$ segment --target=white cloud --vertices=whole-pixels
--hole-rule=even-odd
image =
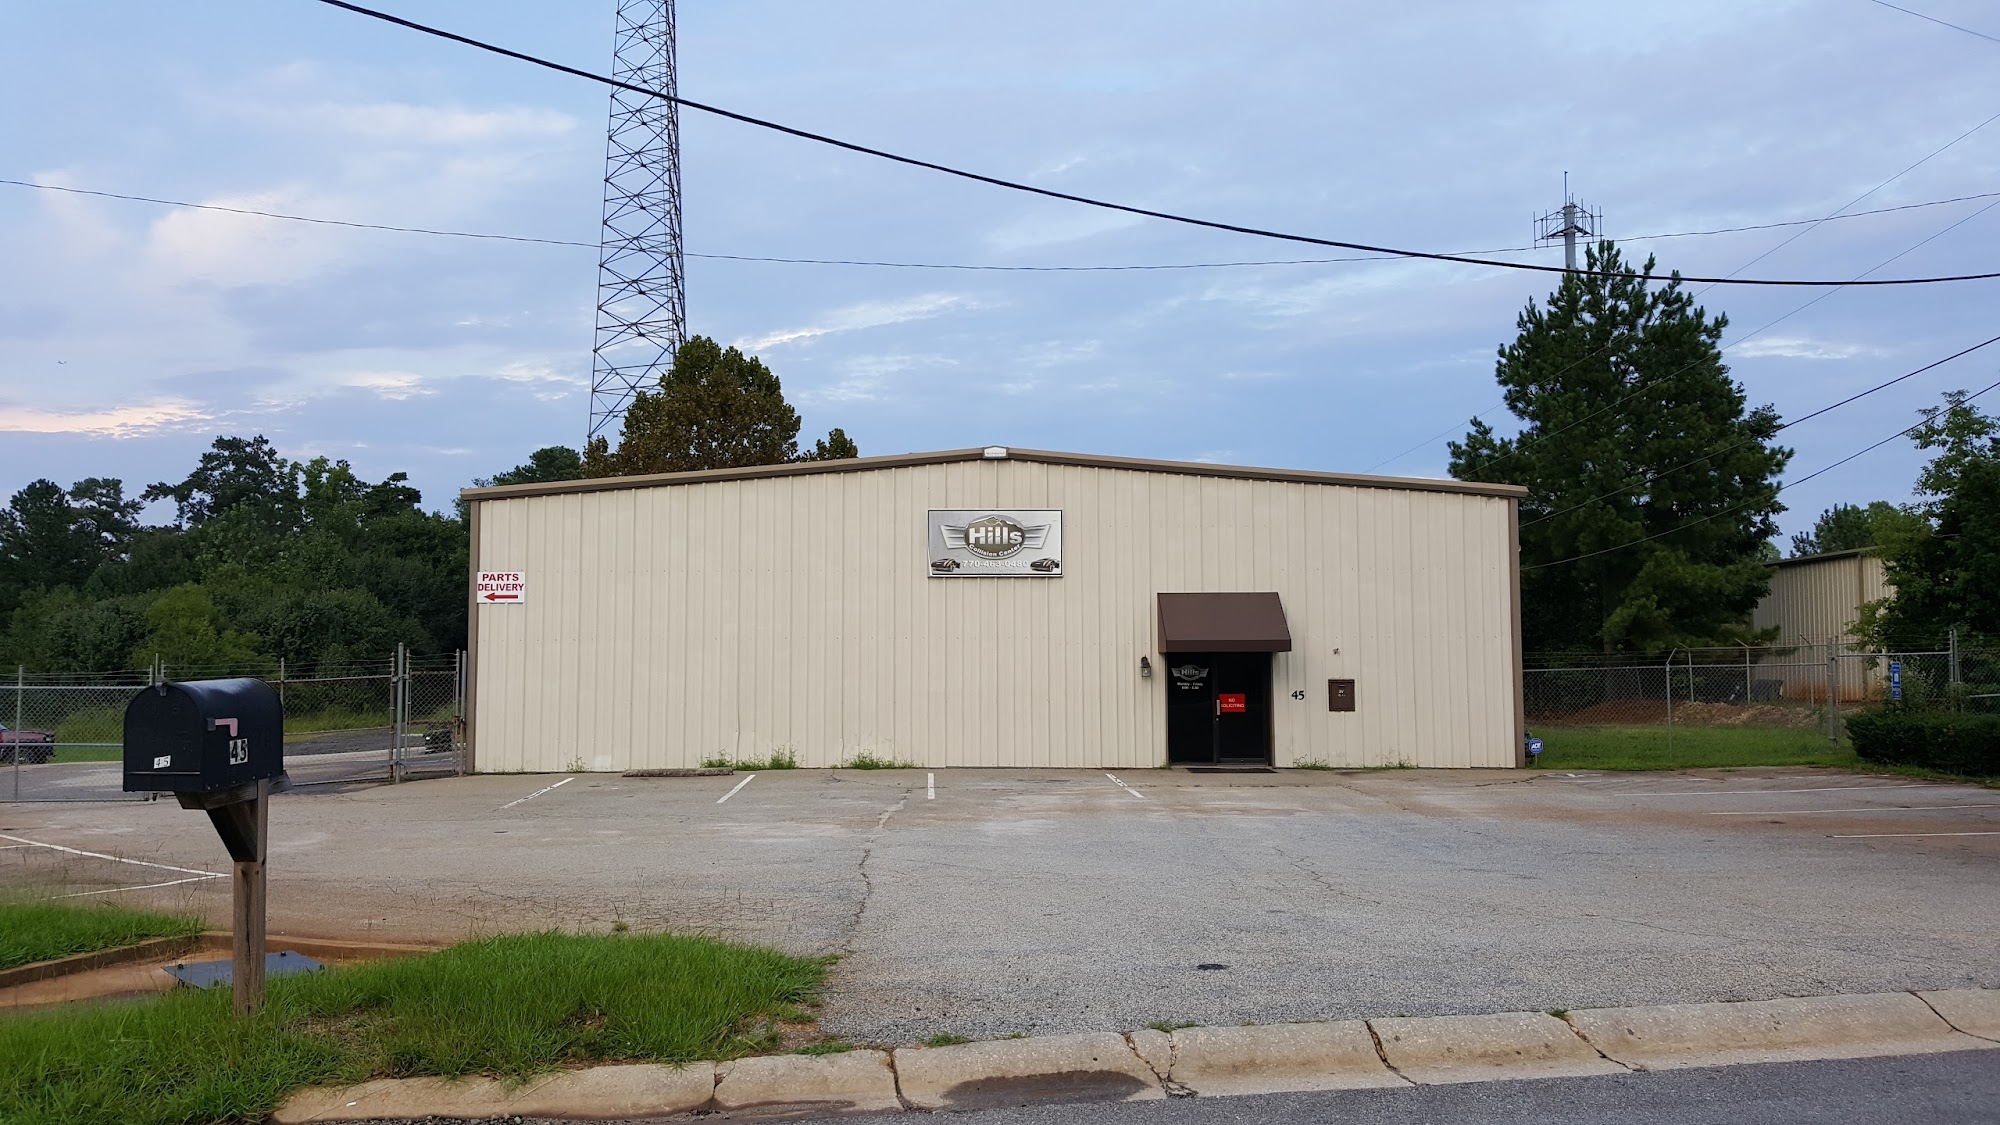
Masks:
[[[957,360],[941,355],[917,354],[860,355],[843,363],[841,377],[831,384],[802,390],[797,397],[802,404],[870,402],[887,398],[896,376],[908,371],[956,366]]]
[[[737,346],[747,351],[758,352],[774,347],[838,333],[885,326],[930,318],[950,312],[984,307],[963,294],[934,293],[899,299],[859,303],[835,310],[813,325],[781,330],[753,339],[737,341]]]
[[[171,399],[98,410],[64,411],[25,407],[0,406],[0,432],[67,434],[91,437],[129,438],[209,421],[215,416],[187,401]]]
[[[1836,360],[1887,355],[1886,350],[1868,345],[1816,341],[1800,337],[1764,337],[1747,341],[1729,348],[1729,353],[1737,358],[1776,357],[1821,360]]]
[[[1038,209],[1033,213],[995,228],[983,240],[989,248],[998,253],[1011,253],[1078,242],[1135,226],[1146,220],[1140,216],[1083,207],[1079,205],[1064,205],[1065,210]]]
[[[322,103],[309,109],[306,115],[336,129],[379,140],[441,144],[491,141],[525,137],[547,137],[565,135],[577,127],[576,119],[562,112],[541,108],[515,108],[481,111],[397,103],[350,104]]]
[[[380,398],[392,401],[402,401],[413,397],[433,395],[436,389],[424,385],[422,376],[407,372],[385,371],[381,372],[356,372],[339,377],[335,382],[335,387],[370,391]]]

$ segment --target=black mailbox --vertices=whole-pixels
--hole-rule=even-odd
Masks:
[[[129,702],[123,722],[124,790],[194,794],[217,793],[284,775],[282,707],[279,697],[267,683],[253,678],[161,683],[143,690]]]

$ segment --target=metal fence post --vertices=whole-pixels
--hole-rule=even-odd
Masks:
[[[1839,725],[1837,701],[1838,685],[1838,663],[1839,657],[1836,645],[1829,644],[1827,662],[1827,736],[1830,742],[1837,743],[1839,738]]]
[[[402,782],[402,755],[405,726],[405,709],[408,692],[407,670],[405,644],[399,643],[393,656],[390,683],[391,726],[390,773],[391,783]]]
[[[1948,639],[1948,684],[1955,685],[1962,683],[1959,647],[1959,629],[1954,626],[1949,630]]]
[[[17,684],[14,731],[19,732],[23,729],[23,706],[25,694],[25,665],[17,665]],[[24,744],[20,741],[18,732],[12,751],[13,801],[20,801],[20,767]]]
[[[1664,669],[1666,680],[1664,686],[1664,691],[1666,707],[1667,747],[1669,759],[1672,755],[1673,745],[1673,694],[1671,686],[1671,672],[1675,650],[1670,650]]]

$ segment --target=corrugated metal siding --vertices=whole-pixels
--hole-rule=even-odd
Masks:
[[[1772,566],[1771,589],[1755,608],[1752,619],[1757,629],[1780,628],[1780,643],[1818,643],[1833,639],[1850,639],[1861,605],[1890,596],[1891,590],[1885,580],[1882,560],[1877,556],[1856,554]]]
[[[1850,652],[1861,605],[1892,596],[1881,558],[1871,555],[1845,554],[1772,566],[1771,589],[1753,611],[1753,626],[1759,629],[1778,628],[1777,645],[1798,646],[1795,652],[1766,658],[1763,663],[1773,666],[1765,676],[1782,680],[1785,699],[1823,700],[1828,692],[1827,676],[1822,664],[1831,648]],[[1843,701],[1860,701],[1880,692],[1886,682],[1886,671],[1862,661],[1841,661],[1835,690]]]
[[[1156,592],[1277,590],[1290,620],[1296,650],[1273,658],[1276,763],[1318,759],[1337,765],[1511,766],[1517,761],[1509,499],[1479,496],[992,461],[481,501],[479,567],[525,570],[530,598],[522,607],[481,606],[476,652],[477,766],[487,771],[682,767],[791,750],[805,766],[831,766],[863,752],[933,766],[1153,767],[1165,762],[1164,663],[1156,649]],[[1063,509],[1065,576],[1051,579],[931,579],[927,569],[925,511],[978,507]],[[1326,678],[1357,680],[1357,712],[1327,712]],[[1154,678],[1138,676],[1140,655],[1154,659]]]

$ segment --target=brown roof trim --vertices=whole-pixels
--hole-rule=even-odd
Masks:
[[[1767,561],[1766,566],[1779,567],[1806,564],[1861,556],[1878,554],[1881,549],[1878,545],[1833,552],[1827,552]]]
[[[970,461],[1006,460],[1107,469],[1235,479],[1467,494],[1512,498],[1525,496],[1527,490],[1519,486],[1427,478],[1389,477],[1116,457],[1006,447],[1005,457],[987,457],[985,448],[979,448],[675,473],[598,478],[561,482],[469,488],[459,494],[466,501],[498,500],[773,477],[890,469]]]

